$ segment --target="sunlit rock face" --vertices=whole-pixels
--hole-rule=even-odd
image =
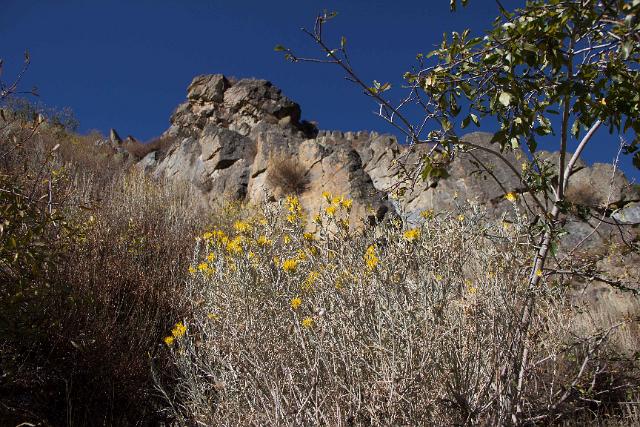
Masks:
[[[519,176],[528,157],[518,150],[506,152],[499,158],[486,150],[498,150],[497,145],[491,143],[492,134],[481,132],[470,133],[462,138],[474,149],[456,155],[447,165],[447,178],[422,180],[417,172],[422,160],[430,147],[419,145],[409,147],[399,143],[394,136],[365,132],[319,131],[314,124],[301,120],[301,108],[268,81],[252,79],[235,80],[220,74],[197,76],[187,88],[187,100],[177,107],[171,118],[171,125],[165,135],[175,136],[175,142],[166,153],[151,153],[138,163],[140,168],[156,176],[190,181],[201,191],[204,202],[214,205],[230,199],[254,203],[277,200],[294,189],[310,216],[324,207],[324,191],[353,199],[352,216],[375,222],[391,214],[398,215],[409,223],[418,223],[422,212],[451,210],[470,202],[485,205],[490,219],[512,221],[516,218],[515,206],[533,220],[541,205],[548,203],[543,194],[527,194]],[[562,246],[568,248],[580,244],[582,252],[600,254],[607,245],[624,243],[637,237],[637,227],[633,226],[640,194],[619,171],[608,165],[598,164],[589,167],[582,162],[576,162],[567,193],[569,201],[589,208],[591,218],[581,218],[571,213],[561,218],[568,233],[562,240]],[[559,154],[543,151],[538,154],[539,162],[544,162],[553,170],[557,169]],[[598,214],[611,220],[596,227]],[[518,195],[515,202],[504,197],[510,193]],[[621,229],[616,222],[626,224]]]

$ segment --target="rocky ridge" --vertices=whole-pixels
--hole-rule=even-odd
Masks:
[[[166,153],[151,152],[138,163],[139,167],[158,177],[191,181],[202,192],[203,200],[212,205],[231,198],[256,203],[278,199],[284,191],[268,177],[278,162],[284,159],[298,170],[298,177],[291,177],[303,181],[299,196],[304,206],[311,212],[317,211],[322,191],[349,196],[354,200],[354,215],[380,219],[388,212],[396,212],[412,223],[426,209],[447,210],[464,201],[477,201],[484,204],[497,217],[510,211],[511,203],[503,198],[507,192],[525,193],[517,175],[490,154],[478,150],[457,157],[448,167],[449,178],[436,181],[417,179],[401,198],[394,200],[393,196],[401,179],[401,164],[409,169],[420,161],[425,146],[408,147],[398,143],[394,136],[365,132],[319,131],[314,124],[301,120],[301,108],[268,81],[251,79],[231,80],[220,74],[195,77],[187,90],[187,100],[177,107],[171,118],[171,126],[164,134],[175,138],[176,142]],[[620,234],[615,222],[634,224],[640,216],[640,191],[609,164],[596,164],[590,167],[579,162],[575,167],[568,192],[570,201],[590,207],[611,217],[611,224],[600,224],[591,239],[596,247]],[[463,137],[468,141],[485,146],[490,145],[491,133],[474,132]],[[575,229],[575,237],[592,232],[584,227],[590,222],[578,221],[574,227],[571,218],[567,218],[569,226]],[[518,171],[523,161],[521,152],[505,153],[506,158]],[[540,152],[540,158],[553,164],[557,158],[556,153]],[[522,193],[521,202],[530,204],[534,203],[529,195]],[[480,165],[492,171],[482,173]]]

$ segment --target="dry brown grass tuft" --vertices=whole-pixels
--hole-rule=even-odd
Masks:
[[[141,142],[134,142],[125,145],[125,150],[131,154],[136,160],[140,160],[153,151],[158,151],[162,155],[173,145],[176,140],[174,137],[168,136],[162,136],[143,143]]]
[[[307,171],[297,158],[283,155],[278,155],[270,158],[267,174],[267,183],[271,188],[279,190],[281,194],[291,194],[298,195],[304,192],[307,188],[309,184],[308,178],[306,174]]]

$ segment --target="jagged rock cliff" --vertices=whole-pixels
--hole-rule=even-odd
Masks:
[[[417,179],[397,201],[392,198],[403,178],[402,165],[410,170],[419,162],[426,147],[420,146],[407,147],[399,144],[393,136],[364,132],[318,131],[314,124],[301,120],[301,107],[282,94],[281,90],[264,80],[244,79],[235,81],[218,74],[195,77],[188,88],[186,101],[177,108],[171,118],[171,126],[165,134],[177,140],[166,153],[153,152],[139,162],[140,167],[159,177],[187,180],[195,184],[207,203],[214,204],[231,198],[257,203],[278,198],[284,192],[278,180],[268,178],[284,161],[294,173],[288,178],[299,180],[298,192],[303,205],[311,212],[316,210],[323,191],[350,196],[355,202],[354,216],[382,217],[393,210],[412,222],[425,209],[446,210],[470,199],[483,203],[497,216],[510,211],[510,203],[503,198],[507,192],[523,193],[524,189],[515,173],[492,155],[479,150],[459,156],[448,166],[449,178],[434,181]],[[613,220],[630,223],[639,216],[640,194],[619,171],[614,173],[611,165],[597,164],[591,167],[579,162],[575,168],[568,194],[571,201],[590,206],[608,215],[615,208]],[[568,244],[589,234],[595,247],[610,239],[631,238],[628,231],[621,232],[615,224],[602,224],[592,232],[590,223],[567,218],[567,228],[573,230],[573,237],[567,240]],[[476,132],[463,137],[468,141],[485,146],[490,144],[491,134]],[[505,153],[506,159],[519,171],[524,158],[520,152]],[[553,164],[558,156],[553,153],[543,152],[539,156]],[[520,201],[533,204],[531,197],[524,193]],[[481,173],[481,169],[489,169],[491,173]]]

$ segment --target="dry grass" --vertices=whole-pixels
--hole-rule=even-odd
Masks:
[[[304,192],[307,188],[309,184],[306,174],[306,170],[299,160],[290,156],[278,155],[273,157],[269,160],[269,164],[266,181],[269,186],[284,195],[291,194],[298,195]]]
[[[311,224],[305,224],[295,198],[289,197],[282,214],[271,210],[235,223],[233,230],[209,230],[198,245],[184,297],[194,316],[174,319],[181,322],[166,338],[178,372],[176,395],[169,398],[169,410],[185,425],[490,425],[510,423],[513,410],[506,406],[507,397],[519,407],[518,423],[551,423],[580,416],[591,419],[596,414],[621,413],[622,392],[632,391],[638,374],[634,364],[618,362],[605,341],[618,332],[615,327],[578,336],[572,324],[578,314],[569,307],[563,286],[547,286],[532,290],[527,289],[527,268],[531,251],[522,226],[512,225],[508,229],[485,218],[481,209],[427,219],[419,228],[411,229],[392,223],[373,230],[348,231],[348,200],[327,196],[328,206]],[[527,352],[522,386],[517,385],[518,370],[512,350],[523,334],[519,323],[528,298],[535,298],[537,310],[525,339]]]
[[[203,226],[205,217],[189,187],[155,182],[127,168],[107,147],[95,145],[96,135],[51,134],[44,130],[30,137],[2,167],[12,185],[27,189],[37,182],[35,199],[47,202],[47,182],[52,181],[51,192],[56,221],[44,223],[46,235],[54,236],[55,245],[37,246],[36,254],[54,260],[47,269],[29,276],[23,275],[23,281],[0,287],[1,322],[0,369],[3,373],[0,383],[0,425],[15,425],[21,422],[50,425],[127,425],[152,422],[157,416],[150,365],[166,367],[158,343],[172,319],[185,313],[175,295],[181,291],[192,250],[191,245],[194,230]],[[61,144],[52,155],[46,155],[55,144]],[[23,272],[30,271],[28,262],[21,266]],[[46,202],[37,212],[48,212]]]
[[[173,145],[176,140],[174,137],[168,136],[163,136],[161,137],[155,138],[147,142],[134,142],[125,145],[125,150],[137,160],[140,160],[153,151],[159,152],[161,156],[165,154],[169,148]]]

